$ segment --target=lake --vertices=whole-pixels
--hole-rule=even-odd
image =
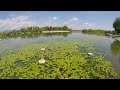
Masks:
[[[0,43],[0,47],[1,53],[6,53],[4,52],[8,50],[9,49],[15,49],[21,47],[25,45],[39,43],[44,43],[48,41],[55,41],[57,43],[59,41],[67,42],[67,40],[73,40],[80,42],[78,41],[88,42],[92,43],[94,48],[95,48],[95,51],[107,54],[105,57],[105,59],[111,62],[112,62],[113,67],[114,67],[118,74],[118,76],[114,78],[120,78],[120,43],[119,41],[115,41],[115,40],[111,38],[106,36],[90,35],[86,34],[82,34],[82,32],[76,32],[72,31],[74,32],[68,34],[64,33],[45,33],[41,35],[36,37],[32,36],[28,37],[24,37],[10,38],[2,39]],[[52,46],[52,43],[51,44]]]

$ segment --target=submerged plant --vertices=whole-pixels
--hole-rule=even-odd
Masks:
[[[111,78],[115,76],[117,76],[117,74],[112,66],[113,65],[109,62],[105,60],[103,56],[97,54],[93,54],[93,55],[89,57],[86,52],[81,52],[82,48],[80,48],[86,46],[85,51],[93,52],[94,50],[94,49],[88,42],[86,43],[81,41],[81,42],[76,41],[72,40],[74,41],[69,41],[63,42],[65,41],[59,41],[57,42],[51,41],[44,43],[38,44],[34,44],[26,45],[23,47],[18,48],[14,50],[8,50],[5,54],[1,54],[2,61],[1,59],[0,62],[0,78],[5,79],[106,79]],[[41,49],[42,47],[46,48],[45,52],[44,53],[44,57],[46,61],[44,64],[39,64],[39,62],[38,62],[41,58]],[[74,46],[77,45],[77,47]]]

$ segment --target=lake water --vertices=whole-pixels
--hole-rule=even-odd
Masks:
[[[107,56],[104,58],[107,60],[111,62],[112,62],[113,66],[116,70],[118,74],[119,75],[115,78],[120,78],[120,43],[119,41],[115,41],[115,40],[111,38],[106,36],[102,36],[94,35],[83,34],[80,32],[74,32],[67,34],[63,33],[59,33],[55,34],[57,33],[51,34],[52,33],[47,34],[43,34],[39,36],[35,37],[26,37],[22,38],[24,37],[20,38],[22,37],[14,38],[9,38],[1,40],[0,44],[0,48],[1,52],[3,50],[11,49],[23,46],[27,44],[40,43],[46,42],[48,40],[58,41],[59,40],[72,40],[70,39],[85,41],[85,42],[87,41],[92,42],[96,51],[104,53],[107,53]]]

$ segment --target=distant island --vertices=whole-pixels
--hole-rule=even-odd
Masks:
[[[39,36],[43,33],[54,33],[52,32],[56,33],[54,32],[59,33],[61,32],[62,34],[62,32],[69,33],[73,30],[72,29],[65,25],[62,27],[56,27],[48,26],[42,27],[34,26],[18,29],[20,30],[12,30],[8,32],[9,31],[5,32],[0,32],[0,39],[7,38],[11,38],[9,37],[14,38],[21,37],[30,36],[31,38],[31,35]]]

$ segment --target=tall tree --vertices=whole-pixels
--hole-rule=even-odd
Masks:
[[[62,29],[64,30],[68,30],[69,29],[65,24],[65,27],[64,25]]]
[[[113,23],[113,28],[114,28],[116,32],[120,33],[120,17],[117,17]]]

